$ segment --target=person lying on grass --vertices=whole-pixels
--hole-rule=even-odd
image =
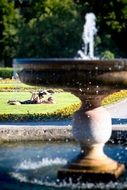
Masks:
[[[52,97],[50,97],[46,100],[42,101],[42,103],[52,104],[56,102],[54,100]]]
[[[9,100],[7,103],[11,105],[15,105],[26,104],[35,104],[50,103],[55,103],[52,97],[50,97],[46,100],[44,100],[44,96],[48,94],[48,92],[46,91],[40,91],[39,93],[35,92],[32,92],[32,95],[30,100],[21,101]]]

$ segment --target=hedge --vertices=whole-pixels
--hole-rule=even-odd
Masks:
[[[69,106],[62,109],[59,109],[52,113],[44,113],[32,114],[28,112],[27,114],[0,114],[0,121],[3,122],[13,122],[30,121],[43,121],[54,120],[52,121],[56,120],[71,119],[74,112],[80,108],[80,103],[76,103],[78,104],[73,104]]]
[[[116,92],[106,97],[102,100],[102,105],[105,106],[103,105],[108,105],[122,100],[126,98],[127,98],[127,90],[122,90],[118,92]]]
[[[14,70],[13,68],[6,67],[4,68],[0,68],[0,78],[4,79],[7,78],[12,78]]]

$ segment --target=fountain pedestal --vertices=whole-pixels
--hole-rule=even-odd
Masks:
[[[99,106],[99,102],[96,101],[94,105],[94,99],[90,99],[90,101],[87,97],[87,102],[82,102],[82,105],[80,109],[74,114],[73,123],[73,134],[75,138],[80,144],[81,149],[81,153],[79,156],[63,169],[59,170],[58,174],[58,178],[61,180],[65,180],[65,181],[69,182],[70,178],[71,178],[73,182],[84,181],[82,182],[89,181],[106,181],[115,180],[124,172],[125,168],[123,164],[120,164],[105,155],[103,148],[105,144],[109,139],[111,135],[112,128],[110,115],[105,108]],[[96,106],[98,105],[99,107]]]

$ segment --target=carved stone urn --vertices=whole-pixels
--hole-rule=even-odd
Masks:
[[[120,90],[126,88],[127,84],[127,59],[109,60],[85,60],[63,59],[14,59],[14,66],[17,70],[18,75],[20,80],[24,83],[32,85],[37,85],[55,88],[62,88],[66,91],[70,92],[80,98],[82,104],[79,110],[74,113],[73,120],[73,134],[76,139],[80,144],[81,150],[81,154],[69,164],[63,168],[58,171],[58,179],[63,180],[69,181],[70,177],[74,182],[81,181],[106,181],[115,180],[124,172],[125,168],[123,164],[118,163],[110,158],[103,152],[103,148],[105,144],[109,139],[112,131],[111,116],[105,108],[101,106],[101,102],[104,97],[112,93]]]

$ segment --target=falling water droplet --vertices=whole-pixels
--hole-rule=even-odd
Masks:
[[[82,92],[82,89],[80,87],[79,91]]]
[[[100,92],[97,90],[96,93],[97,94]]]

